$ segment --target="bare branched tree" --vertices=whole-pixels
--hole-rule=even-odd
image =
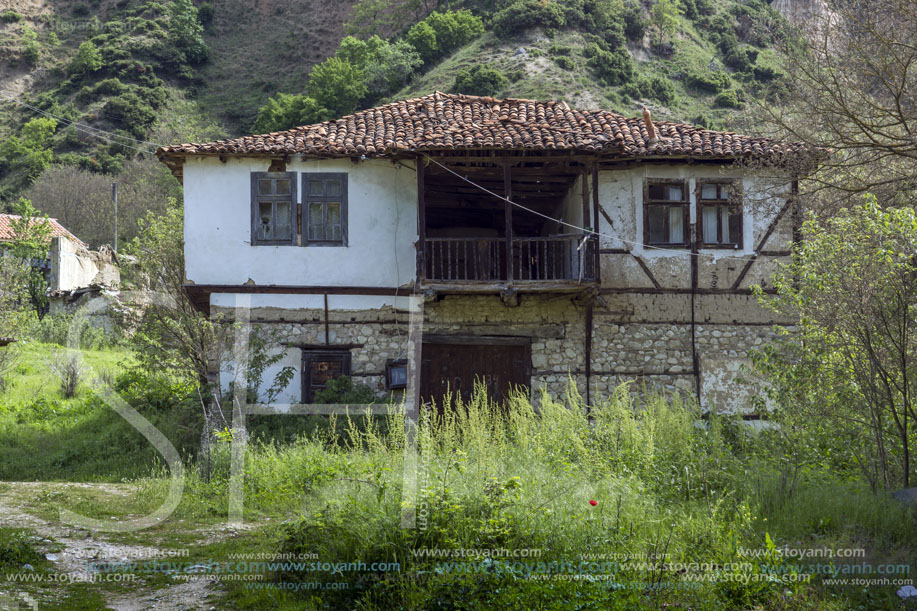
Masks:
[[[751,119],[755,128],[770,135],[829,149],[833,152],[807,182],[812,207],[829,212],[858,200],[857,194],[870,191],[885,205],[904,204],[914,201],[913,195],[917,185],[917,4],[910,0],[877,0],[866,3],[855,0],[833,0],[823,12],[813,15],[801,33],[784,43],[789,86],[777,103],[766,102],[763,98],[753,105]]]

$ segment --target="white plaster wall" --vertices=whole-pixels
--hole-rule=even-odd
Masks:
[[[612,225],[600,214],[599,228],[602,248],[627,249],[646,259],[686,258],[687,249],[669,249],[647,248],[643,246],[643,186],[645,181],[653,179],[687,179],[690,199],[690,223],[696,223],[696,198],[695,189],[698,179],[718,179],[741,178],[743,186],[743,248],[738,250],[700,249],[708,261],[729,257],[742,257],[753,253],[755,243],[782,205],[789,190],[788,179],[771,174],[752,175],[739,168],[719,168],[715,166],[682,164],[669,166],[652,165],[622,170],[604,170],[599,173],[599,202],[613,221]]]
[[[49,254],[51,272],[50,273],[50,291],[68,291],[89,286],[93,281],[100,270],[89,257],[80,257],[77,252],[78,246],[67,237],[55,237],[52,241]]]
[[[225,163],[210,157],[189,157],[183,168],[186,272],[188,280],[198,284],[244,284],[250,280],[259,285],[380,286],[400,286],[414,278],[417,210],[416,177],[412,169],[383,160],[370,160],[354,163],[347,159],[290,161],[287,172],[348,172],[348,247],[251,246],[251,172],[268,170],[269,159],[229,158]],[[297,178],[297,191],[301,202],[301,173]]]

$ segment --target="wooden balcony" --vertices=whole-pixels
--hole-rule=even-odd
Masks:
[[[504,238],[452,238],[446,237],[426,238],[420,255],[421,283],[428,286],[445,285],[455,288],[463,286],[472,291],[478,288],[512,285],[517,288],[565,289],[596,281],[596,241],[576,234],[533,238],[513,238],[510,243]],[[507,257],[507,245],[511,243],[511,257]]]

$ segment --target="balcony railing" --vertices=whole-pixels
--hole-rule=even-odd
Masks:
[[[513,239],[511,252],[512,280],[521,284],[529,282],[572,283],[595,280],[595,239],[585,239],[580,235]],[[505,238],[437,238],[425,239],[423,257],[424,279],[431,282],[499,282],[508,280]]]

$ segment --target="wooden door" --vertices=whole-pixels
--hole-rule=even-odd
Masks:
[[[531,350],[529,342],[510,338],[494,338],[488,343],[468,343],[444,340],[427,342],[422,345],[421,396],[426,403],[435,398],[438,406],[442,403],[441,399],[448,389],[456,396],[460,396],[464,402],[471,398],[476,380],[483,382],[490,397],[498,401],[505,400],[514,386],[530,386],[531,368]]]

